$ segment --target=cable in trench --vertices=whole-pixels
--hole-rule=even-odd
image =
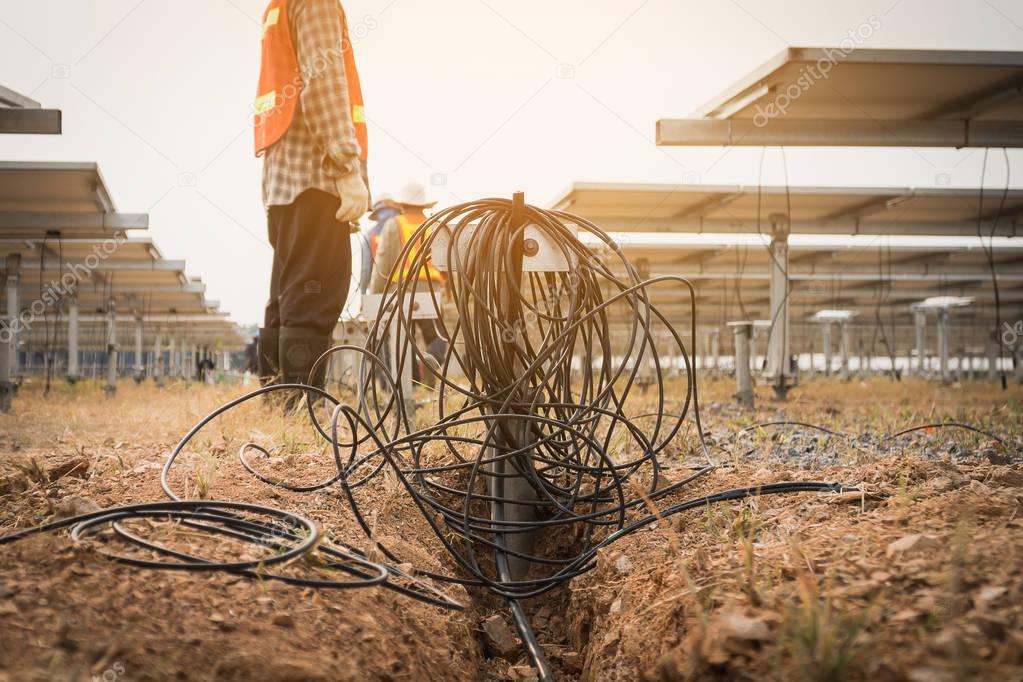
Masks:
[[[161,473],[161,487],[172,502],[127,506],[21,531],[0,539],[0,545],[34,533],[70,528],[76,541],[97,525],[109,524],[119,540],[170,559],[134,565],[196,571],[221,570],[323,588],[383,587],[447,609],[463,606],[423,579],[484,589],[507,600],[527,653],[542,681],[554,678],[520,601],[547,593],[595,567],[598,551],[661,518],[710,504],[770,494],[851,490],[836,482],[795,482],[729,490],[672,504],[656,514],[643,514],[645,505],[677,493],[715,469],[701,423],[695,368],[682,334],[650,300],[654,287],[672,287],[690,293],[689,337],[695,340],[697,311],[692,283],[678,276],[642,279],[612,236],[580,217],[501,199],[485,199],[448,208],[433,215],[407,240],[394,271],[416,274],[432,263],[435,247],[445,255],[449,273],[443,294],[430,279],[411,276],[389,283],[366,346],[339,346],[326,351],[311,369],[310,378],[336,353],[355,353],[361,362],[359,399],[349,405],[325,390],[302,384],[266,386],[225,404],[199,421],[171,451]],[[275,393],[304,391],[309,421],[332,452],[334,473],[320,483],[298,486],[258,473],[252,454],[269,454],[269,447],[246,442],[238,453],[242,466],[264,483],[297,492],[334,489],[384,560],[372,562],[359,548],[321,536],[316,523],[288,512],[227,502],[181,500],[169,478],[179,456],[211,421],[251,400]],[[416,506],[456,569],[449,573],[399,570],[405,561],[375,533],[358,491],[382,475],[393,478]],[[138,517],[165,519],[294,559],[316,551],[329,569],[347,573],[353,580],[311,580],[268,570],[284,563],[216,562],[142,538],[128,523]],[[407,408],[411,399],[394,379],[413,361],[437,380],[436,421],[419,427]],[[663,459],[690,416],[695,424],[699,449],[708,465],[674,484],[665,479]],[[448,345],[435,364],[424,361],[429,350],[418,345],[413,328],[416,294],[425,294],[438,312],[447,301],[455,314],[438,316],[438,330]],[[553,272],[534,271],[519,260],[527,229],[566,266]],[[669,356],[682,358],[686,379],[683,392],[675,396],[667,385],[667,367],[653,342],[660,334],[670,340]],[[652,385],[657,406],[651,418],[630,416],[627,400],[640,382]],[[392,334],[398,334],[391,368],[382,361]],[[544,538],[572,538],[552,552]],[[596,251],[579,238],[580,231],[601,247]],[[325,403],[330,409],[329,421],[318,408]]]

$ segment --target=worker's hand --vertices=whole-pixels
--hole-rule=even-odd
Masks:
[[[369,207],[369,192],[360,172],[356,170],[340,177],[335,180],[337,192],[341,200],[341,205],[336,217],[339,222],[356,223],[362,215],[366,213]]]

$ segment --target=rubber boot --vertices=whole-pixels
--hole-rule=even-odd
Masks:
[[[265,386],[276,382],[280,373],[278,358],[279,350],[279,328],[260,328],[257,344],[257,367],[258,375],[261,386]]]
[[[283,384],[307,384],[320,389],[324,389],[327,363],[322,363],[315,376],[310,378],[309,374],[316,360],[331,347],[331,335],[311,328],[297,327],[280,327],[278,360]],[[289,392],[285,406],[285,412],[291,412],[301,404],[303,392]]]

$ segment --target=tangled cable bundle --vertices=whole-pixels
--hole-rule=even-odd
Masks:
[[[611,236],[579,216],[527,206],[518,195],[515,200],[490,199],[458,205],[433,215],[407,241],[395,267],[397,284],[389,285],[365,347],[346,345],[330,349],[312,367],[311,377],[338,352],[359,356],[359,396],[350,403],[310,384],[267,385],[220,407],[195,425],[176,446],[165,463],[160,483],[173,502],[123,507],[27,530],[0,539],[0,545],[33,533],[74,526],[76,539],[96,524],[109,523],[120,540],[170,559],[150,566],[191,570],[220,569],[316,587],[382,586],[449,609],[462,606],[419,577],[483,588],[508,599],[523,642],[542,680],[552,677],[518,600],[543,593],[594,567],[599,549],[668,515],[709,504],[766,494],[846,489],[836,483],[784,483],[730,490],[657,508],[657,503],[713,470],[700,419],[695,370],[680,332],[650,301],[649,290],[657,286],[683,287],[690,292],[690,335],[696,337],[695,291],[687,280],[669,275],[643,280]],[[242,404],[270,393],[304,391],[310,422],[332,451],[335,472],[322,482],[297,486],[260,473],[253,454],[269,454],[269,447],[247,442],[238,453],[243,466],[261,481],[299,493],[336,488],[373,545],[391,564],[370,560],[359,548],[320,535],[314,523],[291,513],[232,503],[181,500],[168,481],[176,459],[212,420]],[[401,485],[459,569],[449,574],[401,571],[402,557],[375,537],[358,489],[383,475]],[[276,561],[217,562],[149,541],[128,529],[127,522],[140,515],[174,521],[272,552]],[[679,482],[667,482],[660,459],[691,416],[707,464]],[[414,362],[436,380],[436,419],[421,427],[408,407],[415,404],[397,378]],[[414,322],[424,293],[439,315],[436,323],[448,349],[435,358],[416,340]],[[316,549],[324,567],[346,573],[351,579],[323,580],[292,576],[270,570]],[[686,378],[684,395],[669,396],[664,360],[653,339],[667,340],[669,357],[682,358]],[[653,387],[657,410],[631,417],[625,405],[639,385]],[[443,292],[419,272],[434,264],[448,270]],[[533,265],[541,257],[547,269]]]
[[[429,278],[407,277],[384,293],[383,313],[371,330],[368,346],[377,358],[387,355],[390,334],[396,334],[394,365],[399,376],[406,363],[422,362],[424,372],[433,372],[438,386],[438,416],[435,424],[416,431],[404,409],[411,399],[378,372],[365,372],[363,420],[350,420],[365,441],[373,430],[383,434],[395,413],[401,432],[377,448],[388,451],[395,472],[431,521],[438,516],[437,536],[475,581],[511,598],[541,593],[586,568],[603,529],[623,528],[628,510],[665,493],[657,457],[679,432],[691,408],[698,418],[696,389],[684,341],[649,302],[647,288],[670,281],[688,286],[684,279],[669,277],[643,282],[616,243],[599,228],[576,217],[496,199],[455,206],[432,217],[408,241],[395,269],[416,274],[429,266],[436,246],[445,256],[449,276],[443,296]],[[658,324],[669,330],[690,377],[681,409],[665,416],[665,387],[652,329]],[[448,340],[446,353],[434,368],[417,342],[413,323],[415,294],[427,293],[438,312],[446,299],[457,314],[437,321],[440,334]],[[643,424],[626,416],[625,401],[649,365],[661,412]],[[569,556],[515,549],[516,536],[534,535],[538,531],[580,539]],[[565,267],[555,272],[523,271],[523,261],[544,245],[551,247]],[[535,568],[530,579],[514,580],[494,560],[495,548],[514,562]],[[576,228],[596,236],[609,258],[599,257],[576,236]],[[628,321],[620,328],[630,352],[615,356],[615,315]],[[638,454],[617,461],[611,454],[613,443],[624,444],[621,450]]]
[[[365,350],[346,345],[327,352],[355,352],[365,356],[360,407],[338,404],[326,429],[318,423],[310,403],[309,414],[322,434],[350,454],[338,478],[362,527],[369,527],[352,491],[386,468],[408,491],[443,545],[468,576],[432,576],[487,588],[511,600],[540,594],[592,567],[599,548],[689,503],[635,517],[632,513],[674,492],[711,470],[709,466],[674,484],[666,484],[658,457],[679,433],[690,411],[701,435],[695,374],[683,338],[649,300],[648,289],[656,285],[692,286],[679,276],[642,280],[611,236],[579,217],[500,199],[491,199],[454,206],[431,217],[409,238],[394,269],[407,275],[388,288]],[[406,409],[411,399],[383,368],[389,352],[396,376],[415,361],[437,380],[437,420],[418,430]],[[416,295],[425,293],[438,312],[447,300],[456,314],[437,319],[441,335],[448,340],[447,350],[435,368],[415,339]],[[655,329],[666,331],[686,370],[687,384],[677,410],[669,413],[663,363],[654,347]],[[696,500],[695,505],[763,493],[838,489],[834,483],[807,483],[736,490]],[[643,374],[656,391],[657,413],[630,418],[624,406]],[[417,277],[438,253],[449,274],[443,295],[429,278]],[[525,260],[545,247],[557,254],[552,271],[534,271]],[[522,550],[516,537],[538,534],[534,549]],[[532,569],[527,577],[513,578],[509,563]],[[583,243],[577,231],[589,232],[599,249]],[[691,333],[695,337],[696,309],[691,304]],[[401,559],[382,546],[390,560]]]

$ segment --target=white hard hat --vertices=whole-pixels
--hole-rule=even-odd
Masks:
[[[412,182],[404,186],[398,193],[395,199],[400,205],[418,208],[428,208],[434,206],[437,202],[427,200],[426,191],[425,187],[419,183]]]

